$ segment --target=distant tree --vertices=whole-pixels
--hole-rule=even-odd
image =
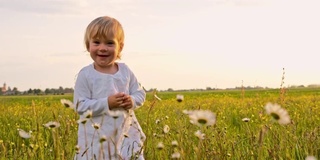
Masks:
[[[26,92],[29,94],[33,94],[33,90],[31,88]]]
[[[175,91],[171,88],[168,88],[167,91],[172,92],[170,91]]]

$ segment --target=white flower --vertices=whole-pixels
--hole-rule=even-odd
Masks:
[[[175,140],[171,142],[171,145],[175,147],[179,146],[178,145],[178,142]]]
[[[100,124],[99,123],[96,123],[92,124],[92,127],[96,129],[99,129],[100,128]]]
[[[160,120],[158,118],[155,122],[156,124],[160,123]]]
[[[81,118],[83,119],[79,119],[77,122],[80,124],[81,122],[81,124],[85,124],[88,120],[87,118]]]
[[[278,123],[282,125],[289,124],[291,121],[287,111],[285,109],[281,108],[281,106],[277,104],[267,103],[265,107],[266,113],[270,115],[277,121],[278,121]]]
[[[216,120],[216,115],[212,112],[208,110],[197,110],[190,112],[189,115],[190,120],[196,125],[199,126],[211,126],[215,124]]]
[[[74,109],[75,108],[73,103],[69,100],[65,99],[62,99],[60,100],[63,105],[67,108]]]
[[[88,110],[83,113],[84,117],[89,119],[92,118],[92,110]]]
[[[157,149],[159,149],[160,150],[164,148],[164,146],[163,142],[159,142],[157,145]]]
[[[46,127],[49,128],[56,128],[60,127],[60,123],[52,121],[49,122],[43,125]]]
[[[178,102],[182,102],[184,100],[184,96],[180,94],[178,94],[177,96],[176,94],[176,99]]]
[[[102,135],[99,140],[100,143],[102,143],[106,141],[107,139],[108,138],[104,135]]]
[[[172,159],[179,159],[180,157],[180,153],[178,152],[174,152],[171,156]]]
[[[31,138],[31,133],[29,133],[21,129],[18,129],[20,137],[25,138],[23,139],[27,139]]]
[[[163,131],[165,134],[169,132],[170,129],[168,125],[165,125],[163,129]]]
[[[195,137],[196,135],[199,139],[203,140],[205,138],[205,134],[203,133],[199,130],[198,129],[195,133]]]
[[[250,120],[250,118],[243,118],[242,121],[245,122],[249,122]]]
[[[115,110],[108,110],[109,115],[113,117],[114,119],[118,119],[117,118],[124,115],[125,111],[126,110],[113,109]]]
[[[307,160],[317,160],[317,158],[313,156],[308,156],[304,159]]]

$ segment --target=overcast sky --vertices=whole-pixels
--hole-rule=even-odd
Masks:
[[[183,89],[212,87],[225,88],[240,86],[257,86],[279,88],[281,83],[283,68],[285,68],[285,86],[296,85],[320,84],[320,64],[319,60],[320,46],[320,25],[319,21],[320,9],[320,0],[315,0],[0,0],[0,84],[7,83],[11,88],[16,87],[21,91],[37,88],[43,89],[48,88],[69,87],[73,88],[76,76],[80,69],[93,61],[85,50],[83,38],[85,28],[94,18],[105,15],[112,16],[121,22],[125,31],[125,44],[121,61],[129,65],[143,86],[147,89],[153,88],[164,89]]]

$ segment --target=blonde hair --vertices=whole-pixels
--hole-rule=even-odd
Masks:
[[[121,56],[121,51],[124,44],[124,32],[122,26],[119,21],[114,18],[106,16],[102,16],[104,17],[99,17],[93,20],[87,27],[85,33],[84,40],[87,51],[89,51],[89,43],[91,39],[94,39],[107,40],[111,38],[115,38],[118,42],[119,43],[120,51],[118,54],[118,57],[120,60]]]

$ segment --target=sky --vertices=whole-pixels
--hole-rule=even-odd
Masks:
[[[320,65],[319,60],[320,46],[320,25],[319,21],[320,9],[320,0],[151,0],[17,0],[0,0],[0,84],[5,83],[12,88],[16,87],[21,91],[32,89],[58,88],[60,86],[73,89],[77,74],[81,68],[90,64],[92,60],[85,48],[83,40],[85,28],[95,18],[107,15],[119,20],[125,30],[125,43],[120,62],[126,63],[134,73],[138,80],[146,89],[156,88],[159,90],[172,89],[229,88],[243,86],[279,88],[281,84],[281,80],[284,72],[284,86],[320,84]]]

